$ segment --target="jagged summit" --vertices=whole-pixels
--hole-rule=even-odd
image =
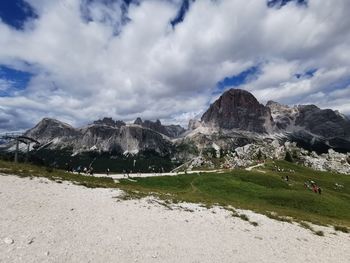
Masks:
[[[134,124],[138,125],[142,125],[143,123],[142,119],[139,117],[134,121]]]
[[[123,121],[118,120],[114,121],[111,117],[104,117],[104,118],[93,122],[93,124],[98,125],[104,125],[113,127],[117,127],[119,128],[126,125],[127,124]]]
[[[222,94],[219,99],[215,101],[203,115],[201,119],[202,122],[208,125],[215,126],[225,130],[235,129],[261,133],[269,133],[273,131],[274,124],[269,108],[259,103],[257,99],[248,91],[239,89],[230,89]]]
[[[141,127],[133,126],[128,126],[123,122],[121,126],[119,121],[114,121],[110,118],[106,118],[94,122],[94,124],[81,128],[75,128],[69,125],[54,119],[45,118],[33,128],[27,131],[26,135],[39,141],[42,146],[48,149],[72,149],[73,152],[81,152],[93,150],[94,151],[128,153],[137,153],[141,151],[150,150],[157,152],[162,155],[166,155],[173,149],[170,141],[165,139],[162,135],[155,131]]]
[[[179,125],[163,125],[159,119],[158,118],[155,122],[148,120],[143,121],[139,116],[134,122],[134,124],[142,126],[142,127],[150,129],[158,132],[167,136],[171,138],[174,138],[179,136],[186,131],[185,130],[185,129]]]

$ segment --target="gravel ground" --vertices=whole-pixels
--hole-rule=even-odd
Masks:
[[[258,222],[259,226],[255,227],[245,221],[233,217],[225,210],[218,208],[208,209],[192,204],[185,204],[168,209],[151,198],[136,200],[120,201],[117,197],[121,195],[121,191],[106,189],[91,189],[66,183],[60,184],[41,179],[22,178],[0,175],[0,262],[170,262],[319,262],[350,262],[350,235],[339,232],[335,235],[331,228],[317,227],[325,232],[325,237],[316,236],[309,231],[296,225],[275,221],[250,211],[239,211],[249,216],[252,221]]]

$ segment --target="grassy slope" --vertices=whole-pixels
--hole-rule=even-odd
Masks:
[[[23,164],[16,164],[0,161],[0,173],[16,174],[20,176],[34,176],[45,177],[57,181],[65,180],[89,187],[96,187],[119,188],[131,193],[135,196],[142,196],[157,192],[161,198],[177,201],[199,202],[208,205],[218,204],[224,206],[232,205],[234,207],[253,210],[260,213],[267,214],[272,211],[277,213],[281,216],[291,216],[297,221],[305,220],[319,224],[325,224],[350,226],[350,176],[316,171],[283,161],[275,162],[279,167],[287,170],[292,169],[295,173],[278,172],[274,170],[274,164],[270,163],[263,168],[258,168],[266,173],[255,171],[235,170],[220,174],[207,173],[166,177],[135,178],[135,182],[121,179],[118,185],[110,178],[96,178],[88,176],[72,174],[57,170],[51,171],[41,167]],[[307,180],[313,180],[324,189],[321,196],[305,189],[303,184]],[[289,184],[280,178],[288,174],[290,179]],[[334,183],[345,185],[342,189],[334,189]]]
[[[101,178],[89,176],[74,174],[62,171],[62,170],[51,169],[28,164],[14,164],[16,163],[1,161],[0,159],[0,173],[5,174],[12,174],[17,175],[21,177],[44,177],[57,182],[68,181],[72,182],[78,185],[81,185],[92,188],[115,188],[117,185],[112,178],[102,177]]]
[[[175,201],[179,201],[200,202],[208,205],[219,204],[224,206],[231,205],[235,207],[253,210],[267,215],[271,211],[276,212],[282,216],[291,216],[297,221],[305,220],[319,224],[344,225],[350,226],[350,176],[321,172],[317,172],[313,170],[282,161],[275,163],[281,168],[288,169],[293,169],[296,173],[290,173],[273,171],[273,166],[270,162],[264,170],[265,173],[254,171],[236,170],[221,174],[182,175],[175,177],[165,177],[137,178],[137,182],[133,182],[126,180],[121,180],[120,188],[131,191],[136,190],[142,193],[154,192],[158,193],[165,198],[170,198],[165,194],[170,194]],[[321,187],[323,191],[321,195],[316,194],[304,188],[304,182],[308,180],[313,180]],[[345,187],[341,189],[334,189],[334,183],[343,184]],[[288,174],[291,181],[288,183],[280,178]]]

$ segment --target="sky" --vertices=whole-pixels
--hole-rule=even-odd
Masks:
[[[12,131],[30,128],[45,117],[52,117],[79,127],[103,117],[131,121],[138,117],[186,126],[189,119],[200,116],[225,90],[232,88],[248,89],[262,104],[271,99],[287,105],[315,104],[322,108],[331,108],[350,116],[350,29],[350,0],[50,0],[0,0],[0,131]]]

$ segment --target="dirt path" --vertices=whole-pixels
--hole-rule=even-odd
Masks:
[[[342,233],[330,234],[334,231],[323,227],[326,237],[316,236],[309,231],[292,224],[275,221],[249,211],[239,211],[249,216],[252,221],[258,222],[259,226],[255,227],[239,218],[232,217],[228,211],[218,208],[208,209],[192,204],[182,204],[188,210],[169,209],[148,199],[139,200],[119,201],[115,197],[120,195],[120,191],[105,189],[91,189],[66,183],[58,184],[39,178],[31,179],[0,175],[0,262],[27,262],[124,262],[244,262],[346,262],[350,257],[350,236]]]
[[[255,168],[264,166],[264,163],[261,163],[259,164],[245,168],[245,170],[250,171]]]

